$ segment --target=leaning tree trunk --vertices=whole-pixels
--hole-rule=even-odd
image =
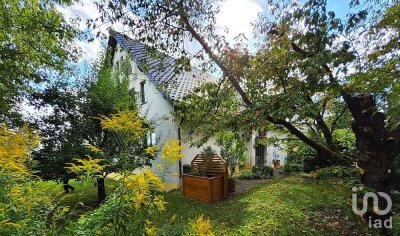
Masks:
[[[371,187],[377,191],[387,192],[389,185],[389,169],[396,156],[400,153],[400,140],[399,129],[392,131],[385,127],[385,117],[383,113],[378,111],[375,101],[372,95],[360,95],[358,96],[352,96],[348,102],[348,106],[354,118],[352,128],[356,137],[356,145],[359,152],[358,157],[359,165],[365,172],[362,176],[362,181],[367,187]]]

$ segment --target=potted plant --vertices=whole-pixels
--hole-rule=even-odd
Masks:
[[[274,166],[274,168],[275,168],[279,169],[280,167],[280,160],[278,159],[273,159],[272,162]]]
[[[247,159],[246,154],[246,140],[237,133],[229,132],[225,132],[220,134],[217,142],[221,147],[221,156],[226,162],[228,166],[229,173],[228,186],[228,192],[235,192],[236,186],[235,180],[233,177],[234,174],[238,165],[242,165]]]

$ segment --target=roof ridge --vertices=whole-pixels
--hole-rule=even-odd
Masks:
[[[159,51],[158,49],[136,41],[124,34],[115,31],[111,31],[110,34],[120,46],[131,54],[135,63],[157,87],[161,86],[160,90],[166,99],[171,102],[179,102],[189,93],[202,82],[207,81],[207,78],[216,78],[205,71],[190,65],[190,70],[188,71],[181,67],[176,63],[177,59],[165,53]],[[153,57],[150,55],[149,48],[156,50],[157,57]],[[158,55],[162,55],[161,59]],[[149,68],[143,68],[147,66]]]

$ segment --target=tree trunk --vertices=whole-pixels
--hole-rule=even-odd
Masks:
[[[399,129],[391,131],[385,127],[385,118],[383,113],[379,112],[376,106],[375,101],[372,95],[361,95],[357,96],[352,96],[347,102],[349,109],[354,118],[352,128],[356,137],[356,145],[359,152],[358,157],[359,165],[365,172],[362,176],[362,181],[367,187],[371,187],[377,191],[387,192],[389,184],[389,169],[396,156],[400,153],[400,140]]]
[[[105,181],[104,178],[99,178],[97,179],[98,195],[98,202],[100,203],[104,201],[106,197],[105,185]]]
[[[378,111],[373,95],[367,95],[363,95],[348,97],[345,99],[349,109],[354,119],[352,127],[356,137],[356,145],[359,152],[358,156],[359,166],[366,172],[360,177],[364,185],[373,189],[377,192],[389,193],[389,173],[390,167],[395,158],[400,152],[400,127],[394,130],[390,130],[385,127],[385,118],[384,114]],[[388,215],[380,216],[372,213],[372,218],[375,219],[385,220],[392,216],[391,211]],[[379,205],[381,209],[385,209],[387,205],[386,199],[379,198]],[[387,235],[389,230],[383,227],[381,231],[381,235]]]

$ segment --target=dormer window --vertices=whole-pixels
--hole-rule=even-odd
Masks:
[[[142,81],[140,84],[140,92],[141,102],[142,104],[146,103],[146,94],[145,85],[145,81]]]

